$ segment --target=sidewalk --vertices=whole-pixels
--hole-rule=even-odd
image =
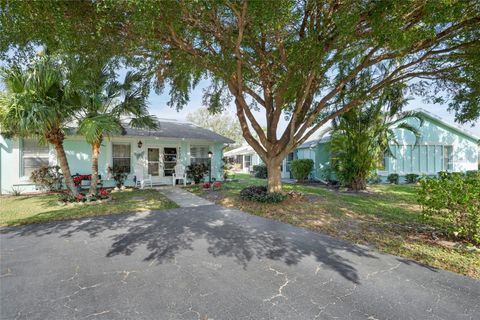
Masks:
[[[196,207],[209,205],[213,205],[214,203],[204,199],[178,187],[163,186],[155,188],[169,199],[177,204],[181,207]]]

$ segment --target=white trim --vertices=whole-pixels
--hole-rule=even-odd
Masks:
[[[113,171],[113,146],[114,144],[121,145],[130,145],[130,171],[127,175],[131,175],[134,170],[133,164],[132,161],[134,156],[133,149],[131,141],[110,141],[111,150],[110,154],[109,165],[112,169]]]

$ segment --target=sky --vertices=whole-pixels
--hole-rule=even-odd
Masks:
[[[174,109],[167,106],[169,99],[167,87],[163,94],[158,95],[153,92],[149,97],[150,112],[160,118],[184,120],[188,114],[202,107],[202,89],[209,85],[207,80],[203,80],[195,90],[191,92],[189,104],[182,110],[178,112]],[[471,124],[461,125],[454,122],[454,114],[447,111],[447,105],[427,104],[418,98],[412,98],[405,110],[408,110],[420,108],[424,109],[441,118],[448,123],[456,125],[480,138],[480,121],[478,121],[472,126]],[[264,113],[259,112],[255,112],[256,119],[262,126],[266,124]],[[235,117],[233,105],[226,111],[229,112]],[[286,125],[284,121],[280,126],[282,133]]]

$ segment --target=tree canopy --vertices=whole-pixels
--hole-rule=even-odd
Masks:
[[[398,83],[408,83],[410,91],[438,102],[448,101],[460,122],[476,121],[480,116],[480,3],[475,0],[407,0],[403,1],[375,0],[316,1],[312,0],[244,1],[105,1],[56,2],[22,2],[10,1],[2,3],[0,20],[2,36],[0,48],[3,52],[24,48],[32,44],[44,44],[59,50],[92,55],[108,55],[122,58],[153,75],[156,89],[161,91],[167,82],[170,86],[170,107],[181,108],[189,101],[189,91],[204,77],[211,79],[211,85],[204,95],[211,111],[221,111],[226,101],[233,97],[244,137],[266,163],[273,174],[269,174],[270,191],[280,189],[279,163],[288,153],[331,119],[378,97],[382,90]],[[263,131],[253,112],[256,108],[263,111],[268,129]],[[348,104],[341,104],[342,94],[347,89],[350,100]],[[279,121],[285,117],[288,122],[285,130],[279,131]],[[360,85],[346,87],[352,80]]]
[[[186,118],[189,121],[197,125],[211,130],[221,135],[231,139],[236,143],[228,147],[232,149],[241,145],[242,145],[244,140],[242,136],[242,132],[239,121],[227,113],[221,113],[213,114],[206,108],[200,108],[195,111],[188,114]]]

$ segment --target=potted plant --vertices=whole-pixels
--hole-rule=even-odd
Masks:
[[[202,163],[198,163],[200,164],[193,164],[188,166],[187,169],[187,174],[189,178],[193,180],[195,184],[199,184],[203,179],[205,175],[208,171],[208,169],[206,165]]]

